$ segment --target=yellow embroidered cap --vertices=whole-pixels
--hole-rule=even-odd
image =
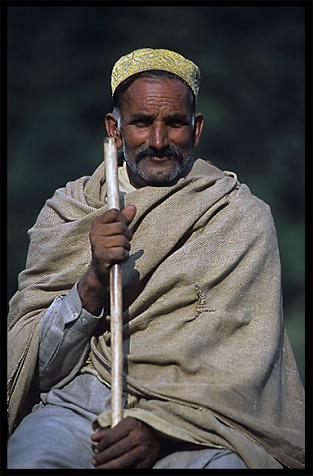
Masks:
[[[112,97],[116,89],[124,80],[135,74],[146,71],[155,70],[161,70],[173,73],[185,81],[191,88],[196,98],[198,94],[200,83],[200,71],[198,66],[178,53],[165,49],[160,49],[142,48],[134,51],[120,58],[115,64],[112,70],[111,81]]]

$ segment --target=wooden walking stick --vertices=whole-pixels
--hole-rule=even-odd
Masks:
[[[111,317],[111,348],[112,354],[111,399],[111,427],[115,426],[122,418],[122,381],[123,359],[122,330],[122,273],[120,264],[116,264],[111,267],[110,274],[110,295]],[[119,200],[118,181],[117,150],[114,138],[106,138],[104,141],[104,151],[106,174],[107,196],[107,203],[109,208],[120,209]]]

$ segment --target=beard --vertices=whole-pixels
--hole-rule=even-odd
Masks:
[[[186,158],[183,153],[175,146],[168,146],[161,150],[157,150],[152,147],[144,147],[138,151],[133,161],[129,156],[126,150],[125,144],[123,142],[123,152],[124,158],[129,168],[134,175],[149,183],[159,183],[159,184],[171,182],[180,176],[192,161],[190,154],[188,154]],[[170,171],[166,176],[162,175],[161,178],[144,170],[141,163],[142,159],[145,159],[149,157],[157,157],[162,158],[167,157],[172,160],[172,166]]]

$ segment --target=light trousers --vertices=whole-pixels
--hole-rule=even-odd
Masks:
[[[86,373],[76,377],[62,389],[52,389],[46,396],[43,403],[36,405],[31,413],[24,418],[10,438],[8,444],[8,469],[95,469],[92,463],[93,451],[90,438],[93,432],[92,423],[100,413],[109,409],[111,394],[109,389],[94,376]],[[238,455],[226,449],[205,448],[188,451],[176,451],[156,462],[153,469],[183,469],[228,468],[247,469],[246,465]]]

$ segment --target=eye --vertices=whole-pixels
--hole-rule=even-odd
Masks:
[[[140,114],[136,114],[129,122],[129,124],[130,124],[137,128],[144,128],[149,127],[152,122],[153,119],[151,117],[144,115]]]
[[[141,121],[137,121],[133,122],[133,125],[135,125],[135,127],[140,128],[148,127],[149,126],[149,122],[147,121],[139,120]]]
[[[169,118],[167,121],[167,125],[170,127],[175,128],[179,128],[184,126],[187,125],[186,121],[180,118]]]
[[[178,128],[183,126],[185,124],[181,121],[171,121],[168,125],[173,128]]]

